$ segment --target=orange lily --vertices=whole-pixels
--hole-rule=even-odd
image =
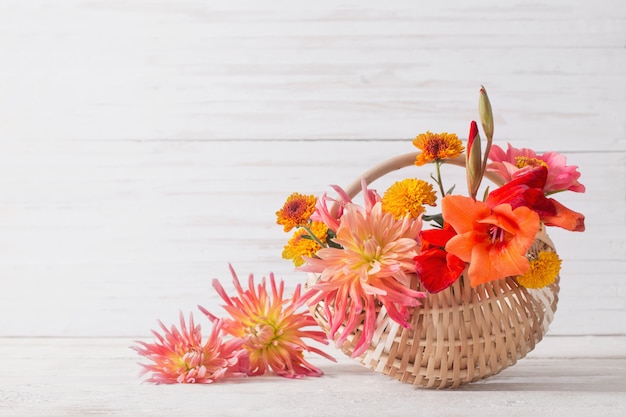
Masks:
[[[468,276],[473,287],[493,280],[524,274],[529,268],[529,263],[526,254],[534,240],[539,228],[539,214],[524,206],[513,209],[510,204],[501,204],[491,208],[487,204],[468,197],[456,195],[448,195],[442,201],[442,208],[443,216],[458,234],[448,241],[445,247],[447,252],[458,257],[462,260],[469,263]]]

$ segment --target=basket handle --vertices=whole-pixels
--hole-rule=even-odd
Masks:
[[[362,191],[361,182],[363,179],[368,185],[372,183],[376,180],[389,173],[407,167],[412,166],[419,152],[412,152],[397,156],[382,162],[366,172],[363,175],[348,186],[345,191],[350,198],[353,198]],[[454,158],[446,159],[444,163],[455,165],[461,167],[465,167],[465,155]],[[502,180],[497,174],[490,172],[485,172],[484,177],[488,179],[499,186],[503,184]]]
[[[389,173],[407,167],[412,166],[419,152],[411,152],[394,157],[380,163],[364,173],[361,177],[350,184],[345,190],[348,196],[352,199],[362,191],[362,187],[361,183],[363,179],[368,185],[372,183],[376,180]],[[488,179],[497,186],[501,186],[505,183],[496,173],[490,172],[485,172],[484,177]],[[545,227],[542,222],[537,238],[548,243],[552,248],[555,244],[551,241],[546,232]],[[446,159],[445,163],[461,167],[465,167],[465,155],[454,158]],[[339,208],[338,201],[331,206],[330,212],[335,216]]]

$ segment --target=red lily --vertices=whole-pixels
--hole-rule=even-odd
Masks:
[[[527,207],[538,213],[542,222],[548,226],[557,226],[572,231],[585,231],[584,219],[584,215],[569,209],[553,199],[545,196],[543,189],[547,179],[548,173],[547,167],[540,166],[526,172],[515,179],[498,188],[491,192],[485,202],[492,208],[501,204],[510,204],[513,209],[520,207]]]
[[[455,255],[447,252],[443,249],[448,241],[457,234],[451,226],[446,223],[442,229],[435,229],[423,230],[420,234],[420,239],[422,243],[421,251],[414,259],[421,284],[429,293],[436,293],[445,289],[454,283],[465,269],[466,263]]]

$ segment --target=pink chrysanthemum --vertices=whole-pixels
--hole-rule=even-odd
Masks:
[[[323,300],[327,306],[333,306],[332,312],[327,308],[330,327],[330,335],[334,338],[336,333],[343,324],[344,328],[335,343],[340,347],[346,339],[363,320],[363,333],[357,342],[352,357],[358,356],[366,350],[372,339],[376,323],[376,307],[378,302],[383,303],[391,319],[408,328],[408,308],[420,305],[418,298],[423,298],[427,294],[409,289],[411,273],[415,273],[414,258],[419,250],[417,238],[422,226],[421,218],[413,219],[407,217],[396,220],[393,215],[382,210],[382,204],[379,200],[369,209],[350,203],[346,204],[334,242],[343,248],[328,247],[318,251],[317,258],[308,258],[307,263],[301,270],[320,274],[318,281],[304,296],[311,305]]]
[[[249,275],[248,290],[242,287],[234,270],[230,267],[237,296],[229,297],[218,280],[213,280],[213,286],[226,303],[223,307],[232,318],[224,319],[223,331],[243,341],[243,347],[247,350],[250,360],[250,375],[263,375],[269,368],[282,377],[299,378],[306,376],[322,376],[322,371],[304,359],[304,352],[313,352],[334,361],[332,357],[320,350],[305,343],[302,338],[307,338],[327,345],[326,335],[320,330],[304,330],[303,328],[318,325],[308,311],[296,312],[300,295],[300,285],[297,286],[291,299],[283,299],[284,285],[282,280],[277,287],[273,273],[269,278],[271,292],[267,291],[265,278],[255,287],[253,274]],[[218,320],[215,316],[200,306],[199,309],[213,321]]]
[[[242,348],[242,341],[233,339],[228,341],[223,341],[220,334],[223,323],[219,320],[215,322],[207,341],[203,345],[200,325],[195,326],[192,314],[190,314],[188,328],[181,312],[180,317],[180,330],[174,326],[169,329],[159,321],[163,335],[154,330],[152,332],[157,339],[156,343],[135,342],[140,346],[132,346],[137,353],[151,360],[153,364],[140,364],[143,368],[142,374],[152,373],[150,377],[145,381],[159,384],[184,383],[211,383],[230,374],[247,374],[249,367],[249,362],[246,350]]]
[[[547,179],[543,188],[544,193],[549,194],[567,190],[577,192],[585,192],[585,186],[581,184],[578,180],[581,174],[577,171],[578,167],[566,165],[566,157],[556,152],[547,152],[541,155],[537,155],[533,150],[525,148],[517,149],[509,144],[506,152],[497,145],[492,145],[489,155],[489,159],[494,161],[487,166],[488,171],[497,173],[506,183],[539,166],[545,166],[548,170],[548,174]]]

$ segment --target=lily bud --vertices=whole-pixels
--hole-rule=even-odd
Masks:
[[[482,180],[483,175],[481,147],[481,141],[476,121],[471,121],[466,154],[466,171],[468,190],[469,195],[475,199],[479,187]]]
[[[489,143],[493,139],[494,128],[493,115],[491,106],[485,87],[481,85],[478,109],[481,122],[483,129]]]

